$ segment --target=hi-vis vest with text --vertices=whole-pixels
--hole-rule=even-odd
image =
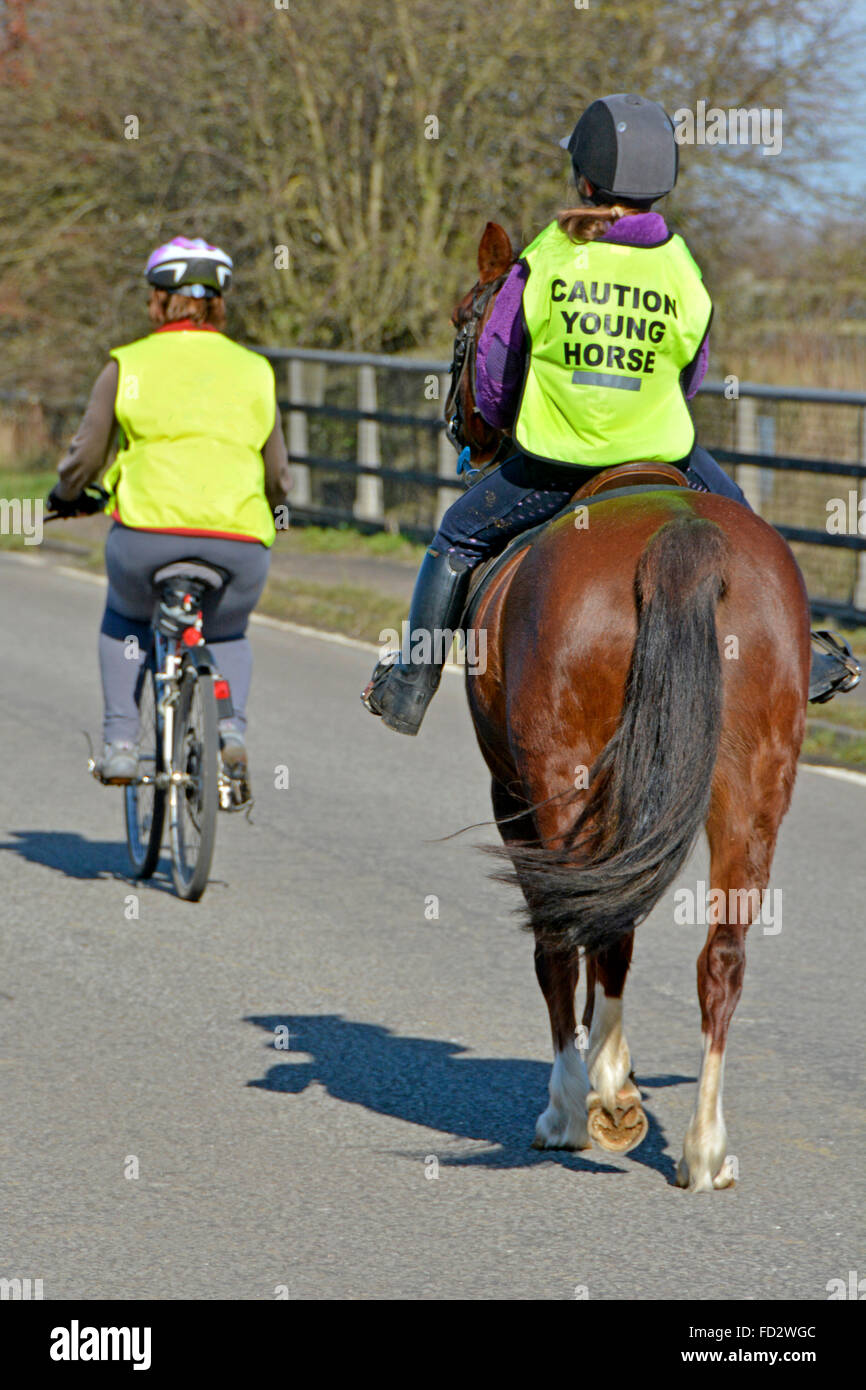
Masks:
[[[262,449],[275,423],[275,384],[269,361],[214,331],[192,329],[158,332],[111,351],[120,369],[114,410],[126,440],[104,481],[111,494],[106,510],[131,528],[243,538],[271,546],[276,535],[271,509],[265,494]]]
[[[637,247],[600,241],[575,244],[552,222],[522,256],[530,271],[521,298],[529,342],[525,381],[513,433],[516,444],[528,455],[559,463],[597,467],[637,460],[676,462],[686,457],[694,444],[694,429],[679,380],[680,371],[694,359],[709,325],[713,307],[697,266],[684,242],[677,234],[655,247]]]

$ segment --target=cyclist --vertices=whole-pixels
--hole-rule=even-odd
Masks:
[[[199,238],[177,237],[156,249],[147,260],[148,310],[153,332],[113,351],[94,386],[83,418],[58,468],[59,479],[46,502],[50,509],[67,516],[82,510],[82,491],[101,474],[117,427],[121,446],[104,482],[110,493],[105,509],[114,520],[104,548],[109,588],[99,636],[99,657],[104,699],[103,751],[95,770],[105,783],[125,784],[137,776],[139,724],[136,696],[139,673],[148,650],[154,599],[150,575],[163,565],[193,556],[228,571],[231,582],[203,599],[204,635],[232,692],[233,716],[219,721],[223,762],[232,778],[247,780],[246,709],[253,662],[245,628],[266,582],[275,530],[273,508],[284,504],[290,485],[290,471],[276,402],[274,372],[266,359],[226,338],[224,295],[231,285],[232,261],[223,250]]]

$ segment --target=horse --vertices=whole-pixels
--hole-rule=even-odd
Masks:
[[[696,966],[703,1050],[695,1102],[676,1172],[676,1185],[696,1192],[725,1188],[735,1182],[721,1101],[728,1030],[744,984],[746,930],[761,914],[779,828],[790,803],[805,723],[810,663],[809,607],[803,579],[788,544],[770,525],[735,501],[686,487],[649,487],[602,494],[565,511],[530,538],[515,540],[467,611],[467,631],[486,632],[487,668],[467,671],[468,700],[475,734],[490,773],[493,813],[503,844],[495,852],[510,862],[497,876],[519,885],[525,900],[524,925],[535,934],[535,972],[549,1012],[554,1057],[547,1106],[538,1119],[533,1144],[540,1149],[585,1149],[594,1141],[609,1152],[626,1153],[643,1141],[648,1127],[624,1029],[623,996],[636,930],[677,877],[703,827],[711,854],[708,929]],[[473,356],[480,330],[515,257],[505,230],[489,222],[478,246],[479,280],[451,314],[459,334],[470,324],[465,366],[458,364],[448,410],[459,400],[463,443],[470,444],[473,462],[497,457],[503,442],[475,410]],[[582,1026],[586,1058],[578,1046],[575,997],[582,953],[587,977]]]

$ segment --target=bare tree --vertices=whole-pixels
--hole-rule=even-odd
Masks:
[[[150,0],[146,7],[111,0],[9,0],[0,10],[0,122],[5,160],[0,179],[0,319],[6,379],[57,392],[84,385],[109,346],[144,331],[141,273],[148,249],[173,234],[203,235],[230,248],[238,265],[231,328],[245,340],[391,349],[445,349],[448,311],[471,277],[476,240],[488,216],[504,222],[520,245],[571,197],[568,160],[556,144],[594,95],[635,89],[662,100],[668,109],[778,107],[785,121],[782,150],[769,157],[753,146],[683,146],[683,177],[668,209],[705,261],[722,328],[735,306],[727,288],[743,258],[743,234],[774,204],[789,218],[798,187],[807,198],[808,164],[827,153],[820,134],[840,97],[851,6],[841,0],[631,0],[577,7],[568,0],[502,0],[494,7],[453,0],[380,0],[374,10],[359,0],[293,0],[285,8],[252,0],[217,7],[202,0]]]

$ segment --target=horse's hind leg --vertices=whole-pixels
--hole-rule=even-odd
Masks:
[[[733,1166],[726,1160],[727,1135],[722,1106],[725,1051],[730,1022],[741,994],[745,968],[745,937],[749,924],[761,913],[762,895],[767,885],[779,825],[789,802],[794,772],[793,761],[786,771],[770,761],[763,788],[755,777],[749,794],[755,808],[746,820],[725,800],[715,797],[707,827],[711,856],[711,884],[713,891],[708,937],[698,960],[698,991],[702,1017],[703,1054],[696,1101],[677,1172],[677,1185],[702,1192],[733,1185]]]
[[[595,954],[593,958],[594,991],[591,998],[588,993],[586,1016],[592,1017],[588,1046],[588,1070],[591,1090],[587,1099],[589,1134],[601,1147],[614,1152],[626,1152],[637,1146],[646,1136],[648,1123],[642,1108],[640,1095],[631,1073],[631,1058],[622,1023],[623,992],[632,954],[633,930],[615,945]]]
[[[683,1155],[677,1167],[677,1184],[697,1192],[732,1186],[734,1176],[726,1157],[727,1135],[722,1106],[722,1097],[726,1042],[730,1022],[741,993],[745,964],[745,925],[721,923],[711,927],[698,961],[698,990],[702,1016],[703,1053],[695,1107],[684,1141]]]
[[[539,1148],[581,1149],[591,1146],[586,1123],[586,1101],[589,1085],[585,1064],[576,1043],[575,993],[579,976],[579,959],[576,953],[573,958],[551,951],[537,939],[535,951],[535,970],[549,1011],[554,1053],[554,1061],[549,1084],[549,1104],[537,1121],[533,1146]],[[520,816],[526,803],[514,797],[503,784],[494,778],[492,784],[493,807],[501,835],[506,845],[531,842],[538,835],[531,816]]]

